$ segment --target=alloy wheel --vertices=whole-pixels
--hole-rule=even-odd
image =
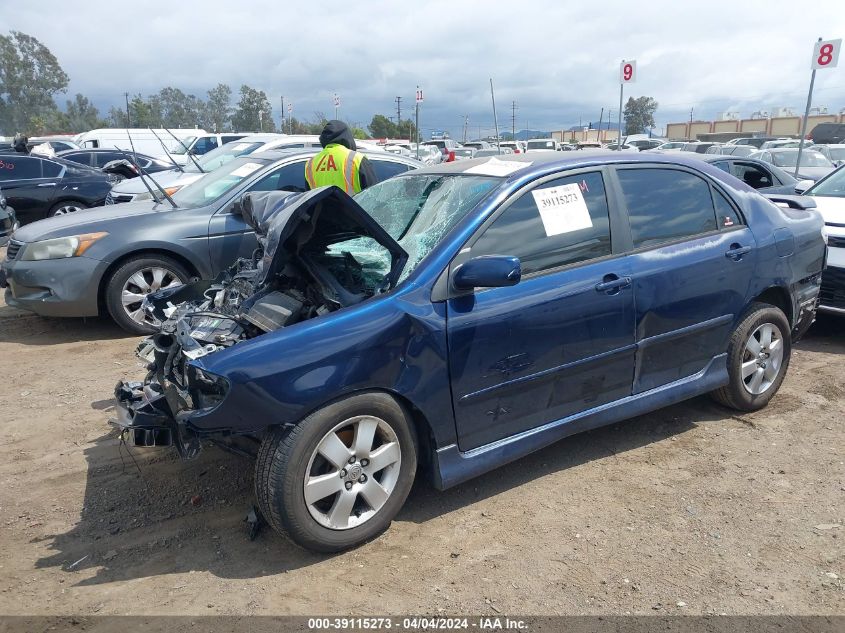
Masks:
[[[83,210],[85,208],[72,203],[66,203],[54,210],[53,215],[58,216],[65,215]]]
[[[121,301],[126,314],[135,322],[146,325],[158,325],[157,320],[149,316],[142,308],[143,301],[146,296],[161,289],[177,286],[183,283],[174,272],[162,267],[145,267],[132,274],[124,284],[121,293]]]
[[[773,323],[764,323],[754,330],[746,343],[743,355],[741,370],[742,381],[746,390],[753,395],[758,395],[767,391],[776,381],[782,366],[784,350],[784,344],[780,330]]]
[[[365,415],[348,419],[337,425],[322,438],[313,452],[306,469],[303,490],[306,505],[312,518],[327,529],[344,530],[359,526],[374,517],[386,503],[396,486],[400,474],[401,450],[396,433],[387,422],[375,416]]]

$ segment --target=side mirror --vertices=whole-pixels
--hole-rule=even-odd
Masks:
[[[814,181],[808,179],[804,179],[797,182],[794,189],[797,194],[802,194],[810,188],[814,183]]]
[[[499,287],[513,286],[521,280],[521,264],[517,257],[494,255],[485,255],[473,258],[459,265],[456,269],[453,276],[453,286],[459,290],[470,290],[474,288]]]
[[[239,197],[233,202],[230,208],[230,214],[238,216],[243,216],[243,197]]]

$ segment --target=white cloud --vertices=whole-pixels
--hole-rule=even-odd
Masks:
[[[403,96],[403,117],[411,112],[416,84],[425,87],[424,127],[448,128],[457,133],[467,113],[471,131],[492,126],[488,78],[494,77],[501,129],[510,129],[510,101],[518,101],[517,127],[553,128],[597,118],[600,108],[618,108],[617,66],[623,57],[638,59],[638,81],[630,94],[654,96],[660,103],[658,121],[684,119],[692,106],[704,118],[733,105],[744,113],[786,104],[802,110],[809,78],[810,53],[816,36],[845,37],[845,16],[840,0],[819,0],[802,8],[793,1],[736,1],[566,2],[524,0],[518,3],[434,0],[412,4],[381,0],[358,2],[295,2],[194,0],[148,1],[130,6],[99,0],[71,3],[31,0],[0,5],[0,24],[32,34],[48,46],[71,77],[70,93],[82,92],[103,106],[122,102],[122,92],[151,94],[167,84],[200,95],[221,81],[236,89],[243,82],[266,91],[277,110],[280,94],[295,104],[295,116],[310,117],[315,110],[332,114],[331,96],[336,90],[342,98],[341,117],[366,123],[374,112],[395,114],[395,96]],[[845,55],[839,68],[818,73],[815,102],[838,110],[845,106]]]

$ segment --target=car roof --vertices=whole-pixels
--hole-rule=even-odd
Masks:
[[[602,149],[587,149],[570,152],[554,152],[507,155],[507,158],[487,157],[451,162],[428,167],[415,173],[450,174],[461,174],[474,167],[480,167],[492,160],[511,163],[520,163],[520,167],[507,176],[518,177],[539,173],[544,173],[555,167],[562,168],[607,164],[642,163],[662,163],[668,165],[680,165],[700,169],[701,160],[676,153],[668,154],[660,154],[652,152],[624,152]]]
[[[289,158],[312,156],[323,150],[319,147],[314,147],[310,148],[300,148],[274,149],[242,156],[237,158],[248,158],[252,157],[273,162]],[[366,156],[387,160],[394,162],[401,162],[406,164],[421,165],[421,161],[416,161],[415,159],[384,151],[374,151],[359,148],[356,150]]]

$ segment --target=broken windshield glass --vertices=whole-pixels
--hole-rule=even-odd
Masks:
[[[453,174],[426,174],[395,177],[364,190],[354,198],[402,247],[410,256],[398,280],[405,279],[451,228],[471,210],[494,188],[501,182],[501,178]]]

